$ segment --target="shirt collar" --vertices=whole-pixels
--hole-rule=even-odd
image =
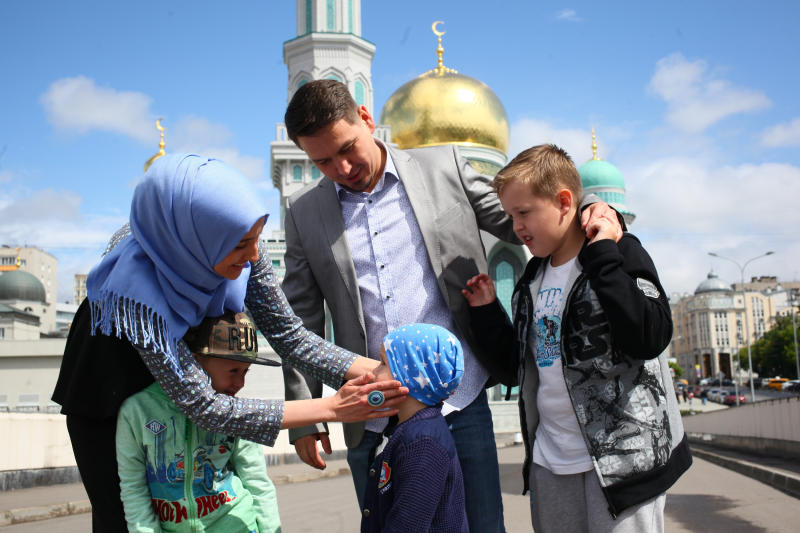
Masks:
[[[391,155],[385,144],[380,140],[376,138],[372,139],[382,147],[386,154],[386,160],[384,168],[384,171],[374,189],[369,193],[356,193],[335,182],[334,183],[338,198],[341,200],[345,194],[367,196],[371,194],[376,193],[382,190],[386,184],[386,179],[391,182],[399,181],[398,174]]]

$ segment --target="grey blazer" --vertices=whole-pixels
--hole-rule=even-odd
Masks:
[[[452,145],[403,151],[389,148],[390,153],[413,209],[440,289],[461,332],[480,362],[489,356],[480,351],[469,327],[468,303],[460,292],[468,279],[479,273],[488,271],[485,253],[479,230],[485,230],[503,240],[519,243],[491,185],[491,178],[477,173]],[[285,217],[286,251],[285,258],[286,268],[283,289],[294,311],[309,329],[324,337],[325,303],[331,312],[335,344],[356,353],[366,355],[366,335],[356,274],[347,241],[338,196],[333,182],[326,176],[295,194],[289,199]],[[321,383],[284,365],[286,401],[321,396]],[[351,449],[360,443],[364,429],[364,423],[346,423],[344,427],[346,445]],[[327,431],[323,424],[290,430],[291,442],[304,435]]]

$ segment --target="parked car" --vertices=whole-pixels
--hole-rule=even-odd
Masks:
[[[736,395],[734,391],[729,391],[724,397],[722,403],[735,406],[737,404],[736,399]],[[739,394],[739,405],[746,403],[746,397],[741,391]]]
[[[715,402],[719,401],[718,397],[722,391],[722,389],[716,388],[711,388],[708,393],[708,399]]]
[[[792,385],[796,384],[800,384],[800,380],[796,379],[795,380],[791,380],[784,382],[781,386],[781,390],[788,390]]]
[[[783,378],[778,377],[774,378],[770,378],[768,384],[767,383],[767,388],[775,390],[781,390],[783,383],[788,382],[788,378]]]
[[[792,383],[787,387],[782,390],[786,392],[800,393],[800,383]]]

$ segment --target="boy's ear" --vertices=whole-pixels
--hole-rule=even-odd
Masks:
[[[563,215],[566,215],[570,210],[573,207],[575,199],[572,193],[569,189],[564,188],[564,189],[559,190],[556,197],[556,201],[560,210]]]

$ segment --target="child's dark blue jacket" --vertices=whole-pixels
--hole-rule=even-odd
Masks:
[[[406,421],[397,426],[384,449],[375,459],[370,469],[360,532],[403,532],[468,533],[462,472],[453,439],[439,407],[429,407],[421,410]]]

